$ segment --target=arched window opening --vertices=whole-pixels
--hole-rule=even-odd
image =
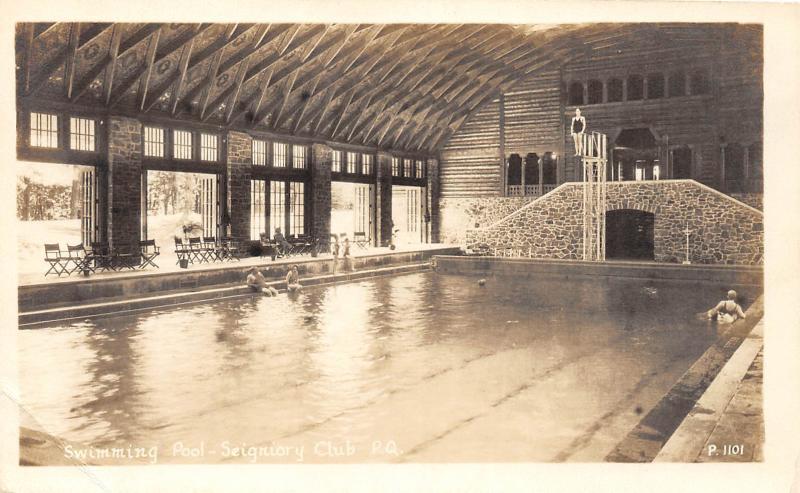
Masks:
[[[684,71],[678,71],[670,74],[669,79],[669,97],[678,97],[686,95],[686,77]]]
[[[521,195],[522,171],[522,158],[517,154],[511,154],[508,159],[507,180],[508,189],[507,190],[507,195]]]
[[[647,85],[647,99],[658,99],[664,97],[665,83],[663,74],[659,73],[648,74]]]
[[[548,185],[555,185],[557,182],[557,161],[555,156],[552,152],[548,152],[543,155],[541,160],[543,179],[543,184]]]
[[[621,79],[613,78],[608,80],[607,87],[607,102],[619,102],[623,101],[623,82]]]
[[[598,80],[590,80],[588,83],[588,104],[599,104],[603,102],[603,83]]]
[[[631,101],[643,99],[644,93],[644,85],[642,76],[638,75],[629,75],[627,82],[627,100]]]
[[[571,83],[569,87],[568,94],[568,105],[584,105],[583,92],[583,86],[582,82],[575,81]]]
[[[538,154],[534,153],[529,153],[525,158],[525,182],[526,186],[531,185],[539,185],[539,158]]]
[[[688,147],[680,147],[682,148],[673,149],[671,157],[672,173],[673,178],[678,179],[691,179],[692,155],[692,150]]]

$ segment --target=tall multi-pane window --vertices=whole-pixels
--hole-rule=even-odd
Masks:
[[[416,178],[420,178],[424,177],[423,170],[424,166],[422,160],[416,160],[416,167],[415,174]]]
[[[354,152],[347,152],[347,173],[354,174],[357,172],[358,164],[358,154]]]
[[[95,121],[91,119],[72,117],[70,119],[70,149],[82,151],[95,151]]]
[[[341,173],[342,169],[342,152],[333,150],[332,154],[332,158],[331,171],[337,173]]]
[[[30,122],[30,145],[34,147],[58,148],[58,135],[57,116],[52,114],[48,114],[32,112]]]
[[[292,152],[293,168],[300,169],[306,169],[306,147],[302,145],[292,145]]]
[[[288,158],[287,153],[288,149],[288,145],[284,143],[274,142],[273,145],[273,167],[287,167],[288,163]]]
[[[164,157],[164,129],[162,128],[144,126],[144,156],[153,157]]]
[[[305,199],[303,182],[290,182],[290,214],[289,235],[302,235],[305,233],[304,220]]]
[[[410,159],[406,158],[405,160],[404,158],[404,163],[403,176],[406,177],[412,177],[413,167],[413,163],[412,159]]]
[[[173,133],[173,157],[177,159],[192,159],[192,133],[188,131],[176,130]]]
[[[391,157],[391,168],[392,176],[397,177],[401,176],[400,175],[400,158],[395,157]]]
[[[254,139],[252,141],[252,164],[257,165],[266,165],[267,161],[267,142],[262,140]]]
[[[218,135],[210,134],[201,133],[201,161],[210,161],[214,162],[218,160]]]
[[[250,229],[250,240],[259,240],[262,233],[267,233],[265,228],[266,224],[266,206],[265,202],[266,192],[265,194],[266,181],[259,179],[253,179],[250,181],[251,187]]]
[[[284,228],[285,226],[286,202],[285,193],[286,190],[284,181],[278,181],[272,180],[270,183],[270,205],[269,214],[270,232],[269,230],[270,237],[274,237],[276,228],[281,228],[281,232],[285,234]]]
[[[362,173],[365,175],[371,175],[373,166],[373,156],[370,154],[362,154]]]

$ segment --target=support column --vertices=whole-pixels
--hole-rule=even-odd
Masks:
[[[439,163],[438,159],[427,159],[427,208],[429,220],[427,224],[428,232],[428,239],[430,243],[438,243],[439,241]]]
[[[110,118],[109,134],[107,188],[108,192],[107,209],[107,239],[111,247],[136,252],[139,248],[141,220],[142,140],[142,128],[140,122],[134,119],[114,116]]]
[[[250,239],[250,223],[251,203],[250,182],[251,178],[250,169],[252,162],[252,144],[250,136],[241,132],[229,131],[227,135],[226,189],[226,210],[230,228],[230,236],[242,239]],[[227,225],[223,225],[223,230],[227,236]]]
[[[311,150],[311,226],[311,234],[318,242],[319,251],[326,252],[330,250],[331,219],[331,202],[332,198],[331,185],[331,167],[333,150],[325,144],[314,143]]]
[[[392,242],[392,180],[391,167],[392,157],[389,153],[377,152],[376,175],[376,216],[377,246],[389,246]]]

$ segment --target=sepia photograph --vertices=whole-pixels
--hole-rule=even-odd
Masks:
[[[765,66],[787,64],[796,76],[799,59],[769,59],[770,23],[755,18],[649,19],[537,16],[535,10],[502,22],[432,16],[417,21],[372,19],[341,13],[332,19],[240,14],[233,3],[225,16],[201,9],[183,21],[117,15],[17,15],[6,20],[7,109],[8,160],[14,164],[16,203],[7,205],[11,234],[3,241],[11,315],[3,335],[12,339],[14,383],[3,384],[14,434],[3,436],[13,450],[15,475],[74,477],[76,482],[50,483],[46,491],[137,491],[105,474],[166,475],[146,491],[182,490],[165,477],[184,471],[291,471],[303,477],[323,466],[371,471],[429,471],[559,464],[564,467],[655,468],[668,463],[725,476],[720,464],[763,473],[770,466],[768,413],[793,410],[763,396],[773,347],[797,356],[797,320],[765,306],[765,287],[779,287],[791,301],[789,285],[771,281],[768,270],[796,278],[797,236],[777,241],[785,256],[766,252],[778,235],[766,231],[796,212],[798,186],[784,208],[764,183],[794,164],[793,137],[798,119],[797,80],[777,81],[787,105],[770,114],[782,135],[770,135],[764,112],[773,86]],[[517,470],[503,487],[489,482],[424,490],[475,491],[523,489],[525,475]],[[768,374],[785,398],[797,400],[797,374]],[[797,489],[797,438],[785,432],[787,470]],[[228,491],[235,483],[195,484],[191,491]],[[790,491],[775,475],[760,491]],[[273,489],[307,491],[326,487],[286,483]],[[353,484],[353,489],[399,489]],[[7,486],[2,491],[45,491]]]

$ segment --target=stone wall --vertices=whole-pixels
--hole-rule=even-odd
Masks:
[[[535,199],[528,197],[480,197],[478,198],[441,198],[439,202],[437,223],[438,241],[445,243],[463,244],[465,240],[465,233],[467,229],[474,228],[476,223],[481,227],[486,227],[502,219]]]
[[[692,233],[690,237],[690,260],[695,263],[732,264],[746,264],[755,265],[763,263],[763,213],[716,191],[692,180],[670,180],[662,181],[608,183],[607,210],[632,209],[650,212],[655,215],[654,234],[654,253],[656,262],[681,262],[685,256],[685,236],[683,231],[687,226]],[[582,186],[577,183],[567,183],[489,227],[466,230],[466,243],[486,243],[494,247],[520,247],[534,258],[579,259],[582,248]]]
[[[763,193],[731,193],[730,195],[734,198],[750,206],[763,211]]]
[[[111,247],[124,249],[133,248],[137,251],[140,238],[141,190],[142,170],[142,126],[137,120],[123,117],[111,117],[109,129],[108,164],[107,238]]]
[[[318,247],[322,251],[329,251],[331,224],[331,171],[332,149],[326,145],[317,143],[312,145],[311,192],[311,217],[312,221],[310,234],[319,241]]]
[[[252,161],[252,145],[250,136],[241,132],[229,131],[227,142],[227,209],[230,221],[231,236],[243,238],[250,238],[250,213],[251,203],[250,180],[250,168]]]

